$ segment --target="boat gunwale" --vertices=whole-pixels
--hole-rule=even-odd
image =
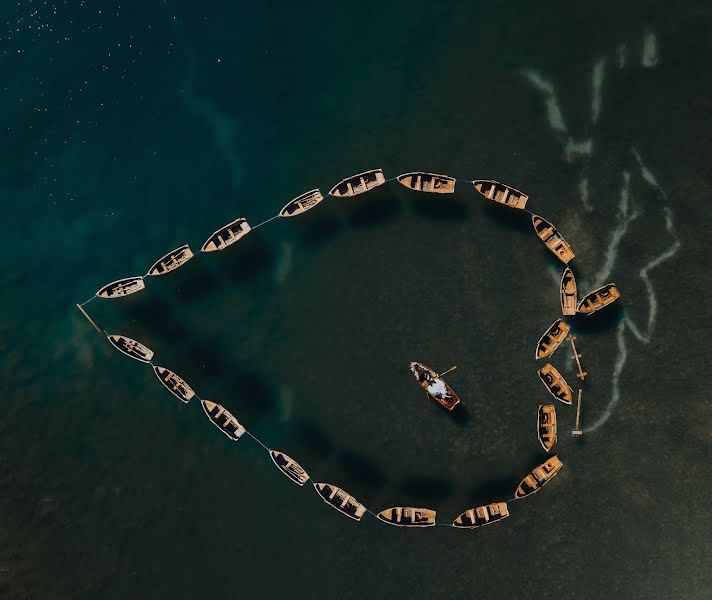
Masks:
[[[223,250],[240,240],[248,233],[250,232],[252,228],[244,217],[239,217],[234,220],[219,228],[212,233],[206,240],[201,247],[201,252],[215,252]],[[231,226],[237,224],[240,220],[248,227],[245,231],[240,226],[240,233],[233,238],[228,242],[221,248],[218,248],[216,243],[216,248],[208,250],[206,247],[212,241],[217,235]]]
[[[395,178],[401,185],[408,189],[419,192],[426,193],[454,194],[457,181],[457,179],[448,175],[447,175],[424,171],[412,171],[414,172],[409,172],[398,175]],[[435,190],[419,190],[403,182],[406,177],[412,177],[418,175],[422,176],[426,175],[432,178],[439,178],[447,182],[452,184],[452,190],[441,191]]]
[[[461,401],[459,397],[444,379],[442,379],[436,371],[424,364],[416,361],[411,361],[410,367],[418,383],[425,392],[434,400],[446,409],[451,412]],[[440,380],[451,394],[455,401],[450,407],[450,403],[445,404],[442,400],[438,398],[428,391],[428,389],[422,386],[422,384],[415,373],[413,371],[413,365],[417,365],[424,368],[426,370],[435,375],[434,380]]]
[[[572,269],[567,264],[562,274],[560,282],[560,302],[563,316],[572,316],[576,314],[578,305],[578,286]],[[574,306],[573,313],[567,313],[564,304],[564,298],[570,296],[564,292],[564,281],[568,272],[570,274],[573,280],[574,290],[573,296],[574,300]]]
[[[246,429],[239,421],[229,410],[219,403],[206,399],[201,398],[200,401],[202,407],[206,415],[212,424],[217,428],[232,441],[237,441],[246,433]],[[232,420],[233,419],[242,430],[242,432],[234,437],[228,433],[225,429],[215,422],[214,418],[208,411],[206,404],[209,402],[218,407],[222,408],[223,412],[220,416],[224,415],[226,412]]]
[[[365,505],[360,502],[353,496],[343,489],[333,484],[325,482],[320,482],[312,481],[313,486],[318,494],[326,504],[336,510],[340,513],[356,521],[361,521],[361,520],[368,510]],[[363,511],[360,516],[352,515],[344,511],[343,508],[337,506],[328,500],[322,493],[318,486],[320,485],[328,486],[343,493],[359,507],[363,509]]]
[[[104,299],[109,299],[127,296],[142,290],[146,288],[145,287],[144,276],[138,275],[140,276],[131,276],[118,279],[107,284],[100,288],[95,294],[95,296]],[[99,294],[114,285],[122,282],[135,281],[141,280],[141,286],[136,289],[124,294],[116,295],[111,295],[103,296]]]
[[[386,180],[384,172],[382,168],[368,170],[345,178],[332,187],[328,194],[336,198],[345,197],[349,197],[367,192],[386,183]],[[357,194],[353,194],[350,196],[342,196],[344,195],[334,193],[339,186],[356,178],[371,174],[376,174],[379,173],[383,176],[384,180],[383,182],[378,182],[372,187]]]
[[[137,340],[128,337],[121,334],[106,334],[111,344],[118,350],[131,358],[143,363],[147,364],[151,363],[152,360],[155,355],[155,352]],[[117,337],[129,340],[145,348],[150,352],[151,356],[147,359],[143,359],[133,355],[122,348],[111,338]]]
[[[539,404],[537,412],[537,436],[540,443],[544,450],[549,453],[558,440],[558,425],[555,404],[549,404],[543,405]],[[541,425],[541,416],[543,412],[542,409],[550,405],[553,409],[553,420],[554,438],[551,443],[551,447],[547,448],[542,438],[541,433],[542,426]]]
[[[547,362],[544,366],[540,368],[537,372],[541,380],[544,384],[546,388],[552,396],[564,404],[571,405],[573,401],[573,389],[568,383],[558,370],[551,363]],[[547,366],[554,370],[555,373],[558,374],[560,380],[564,383],[571,393],[572,399],[567,402],[566,400],[558,396],[552,391],[550,387],[544,379],[541,371],[547,367]]]
[[[558,454],[548,457],[546,461],[535,467],[521,480],[515,492],[515,499],[522,499],[539,492],[544,486],[556,476],[563,467],[563,463],[558,458]],[[546,478],[542,480],[537,479],[534,475],[535,470],[541,468],[555,458],[558,464],[552,471],[546,473]],[[530,491],[520,496],[516,496],[519,490],[525,482],[526,478],[532,476],[536,481],[536,486]]]
[[[272,461],[279,470],[281,472],[289,479],[293,482],[301,487],[308,482],[310,478],[306,470],[295,460],[284,452],[270,448],[269,451],[270,457]],[[306,478],[304,481],[295,478],[288,474],[286,470],[282,466],[278,464],[275,458],[274,454],[279,454],[286,457],[291,461],[299,466],[303,471]]]
[[[190,247],[189,244],[184,244],[168,252],[156,261],[154,263],[148,270],[147,275],[152,276],[159,276],[164,275],[182,266],[195,256]],[[175,266],[166,270],[167,271],[156,273],[152,273],[153,270],[158,268],[162,262],[173,254],[180,251],[184,252],[186,250],[190,252],[190,256]]]
[[[509,517],[510,515],[507,504],[507,502],[493,502],[488,504],[482,505],[467,509],[453,519],[451,527],[465,529],[472,529],[481,527],[498,522]],[[460,519],[470,511],[474,511],[475,517],[477,508],[487,507],[488,509],[490,506],[504,504],[507,511],[507,515],[500,514],[498,517],[489,519],[485,522],[480,524],[466,525],[456,523],[457,520]]]
[[[284,218],[291,218],[300,215],[314,207],[325,199],[319,188],[315,188],[300,195],[294,198],[285,205],[279,212],[279,217]],[[286,209],[290,206],[300,201],[304,198],[318,194],[319,200],[307,208],[305,209],[300,209],[299,211],[292,214],[285,214]]]
[[[542,241],[549,251],[555,255],[559,260],[568,267],[569,262],[575,258],[575,254],[571,246],[556,227],[546,219],[540,215],[531,212],[532,225],[538,238]],[[555,236],[571,255],[571,257],[566,261],[553,249],[548,244],[549,241]],[[537,218],[539,219],[549,226],[552,230],[552,234],[545,239],[541,236],[537,228],[535,221]]]
[[[585,295],[583,297],[578,303],[576,307],[576,312],[579,314],[583,314],[589,316],[613,303],[620,298],[620,292],[614,282],[611,282],[597,288]],[[579,307],[591,296],[602,291],[602,290],[611,288],[611,287],[615,289],[618,295],[612,300],[599,308],[592,311],[585,312],[579,310]]]
[[[529,197],[529,195],[507,184],[494,180],[474,179],[472,183],[475,190],[488,200],[512,208],[519,210],[526,210],[525,207]],[[493,187],[500,186],[510,190],[510,194],[514,192],[519,195],[518,201],[524,198],[523,206],[519,207],[506,202],[501,202],[494,199],[494,197],[490,199],[476,187],[477,184],[488,183],[493,184]]]
[[[164,387],[166,389],[177,398],[186,404],[196,395],[195,391],[192,388],[185,380],[176,373],[168,368],[157,365],[152,365],[155,374]],[[185,398],[170,388],[168,386],[162,378],[160,373],[159,373],[158,369],[163,369],[167,371],[180,379],[187,387],[191,391],[193,395],[189,398]]]
[[[536,345],[535,352],[535,360],[538,360],[542,358],[547,358],[551,357],[563,342],[570,331],[571,327],[562,318],[557,318],[552,324],[544,333],[540,338]],[[560,340],[549,354],[545,356],[539,356],[539,348],[544,338],[548,335],[551,330],[558,322],[564,325],[568,328],[562,340]]]
[[[379,520],[387,524],[398,527],[415,527],[422,528],[435,526],[437,521],[437,511],[433,509],[422,507],[417,507],[394,506],[385,508],[377,513],[376,516]],[[404,523],[398,523],[381,516],[386,511],[392,511],[399,508],[404,512],[407,508],[413,511],[425,511],[429,513],[428,518],[432,517],[432,522],[429,521],[423,524],[417,523],[412,523],[408,524]]]

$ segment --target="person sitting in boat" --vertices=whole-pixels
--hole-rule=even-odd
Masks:
[[[432,395],[438,398],[449,398],[449,393],[446,384],[440,379],[434,379],[427,387],[427,391]]]

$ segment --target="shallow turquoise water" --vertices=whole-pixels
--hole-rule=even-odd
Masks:
[[[710,11],[703,2],[680,8],[647,5],[474,3],[335,6],[174,2],[38,5],[24,2],[2,8],[3,143],[0,180],[5,266],[0,342],[4,352],[0,427],[0,590],[10,598],[317,597],[541,597],[548,592],[587,598],[707,598],[709,586],[710,413],[705,384],[707,233]],[[94,332],[73,306],[110,280],[144,272],[162,253],[185,242],[195,249],[220,225],[242,215],[254,224],[273,215],[290,198],[317,185],[325,192],[343,176],[381,166],[389,177],[413,168],[506,182],[530,194],[528,207],[554,221],[575,248],[575,270],[584,289],[613,279],[624,293],[617,311],[574,325],[586,370],[582,440],[571,439],[575,411],[558,404],[562,473],[531,499],[510,504],[511,519],[481,530],[400,530],[367,518],[358,524],[327,508],[311,490],[290,485],[249,438],[232,445],[208,424],[196,402],[180,406],[143,366],[122,356]],[[557,281],[561,268],[533,235],[527,221],[490,206],[464,183],[452,200],[423,198],[392,183],[359,199],[327,201],[300,219],[271,222],[222,254],[199,256],[175,274],[149,281],[146,292],[115,302],[94,301],[86,307],[104,329],[140,339],[205,397],[222,403],[266,443],[297,458],[315,479],[339,484],[375,511],[396,504],[433,507],[444,523],[469,506],[510,497],[522,475],[544,459],[533,430],[537,405],[548,401],[532,357],[535,340],[558,315]],[[459,369],[448,377],[467,409],[453,419],[419,393],[406,366],[412,360]],[[564,346],[551,361],[573,382],[575,368]]]

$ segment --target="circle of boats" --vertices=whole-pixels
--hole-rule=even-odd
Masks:
[[[313,481],[301,465],[285,453],[268,447],[246,430],[232,413],[216,402],[198,398],[208,419],[232,441],[237,441],[246,433],[268,450],[272,462],[291,481],[301,487],[309,481],[323,501],[342,514],[358,521],[368,512],[387,524],[408,527],[425,527],[447,525],[458,528],[475,528],[499,521],[509,516],[508,503],[535,494],[558,474],[563,465],[557,455],[553,455],[525,476],[516,489],[512,498],[468,509],[449,523],[437,523],[435,509],[404,507],[389,507],[376,514],[343,489],[330,483]],[[417,171],[403,174],[393,178],[405,187],[418,192],[437,194],[453,194],[458,181],[472,184],[475,190],[487,199],[516,210],[521,210],[530,214],[534,231],[550,251],[566,265],[560,281],[560,303],[563,316],[591,315],[617,300],[621,295],[613,282],[587,293],[579,302],[574,274],[568,264],[575,256],[568,242],[550,222],[526,209],[528,195],[507,185],[491,180],[460,180],[445,175]],[[145,275],[122,278],[103,286],[89,301],[77,306],[96,329],[105,335],[113,346],[127,356],[150,365],[164,387],[184,404],[198,395],[182,378],[168,368],[153,363],[154,352],[143,344],[126,336],[107,333],[96,325],[82,306],[95,298],[109,299],[123,297],[144,289],[146,277],[164,275],[186,264],[195,254],[187,243],[164,255],[151,266]],[[413,362],[409,368],[427,394],[447,410],[452,411],[461,400],[436,371],[421,363]],[[326,197],[350,198],[367,192],[388,182],[381,169],[374,169],[344,179],[332,188]],[[569,325],[559,317],[545,332],[536,345],[535,356],[537,360],[551,357],[564,340],[569,336],[581,379],[587,374],[582,370]],[[239,241],[253,229],[245,218],[238,218],[215,231],[203,244],[200,251],[206,253],[221,251]],[[539,443],[548,454],[557,441],[556,409],[552,403],[537,407],[537,431]],[[551,362],[546,363],[537,373],[550,394],[560,402],[571,406],[574,392]],[[257,226],[277,218],[292,218],[311,210],[325,199],[318,188],[298,196],[285,205],[279,213]]]

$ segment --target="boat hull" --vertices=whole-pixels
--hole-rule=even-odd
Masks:
[[[230,246],[238,241],[251,231],[251,227],[244,218],[239,218],[234,221],[224,226],[212,234],[206,241],[201,248],[201,252],[211,252],[220,251]]]
[[[457,528],[472,529],[491,524],[509,517],[508,507],[506,502],[500,502],[481,506],[466,510],[453,521],[452,526]]]
[[[273,462],[282,473],[297,485],[302,486],[309,480],[309,476],[303,467],[289,456],[279,451],[274,450],[270,450],[270,456]]]
[[[336,197],[351,197],[365,193],[385,183],[385,177],[381,169],[374,169],[374,170],[363,172],[345,179],[340,182],[331,189],[329,195]]]
[[[382,521],[391,525],[403,527],[430,527],[436,525],[436,511],[428,508],[398,507],[392,507],[383,510],[376,516]]]
[[[614,283],[609,283],[584,296],[577,306],[577,312],[588,316],[602,309],[616,301],[620,297],[620,293]]]
[[[515,209],[523,210],[528,199],[528,195],[507,185],[491,180],[473,180],[473,185],[478,192],[486,198]]]
[[[566,316],[576,315],[577,299],[577,287],[575,278],[572,270],[567,266],[562,275],[560,284],[561,296],[561,304],[562,314]]]
[[[455,189],[456,179],[449,176],[425,172],[411,172],[397,176],[397,181],[403,186],[412,190],[426,193],[449,194],[454,193]]]
[[[539,442],[545,451],[548,452],[552,449],[557,440],[557,421],[555,407],[552,403],[548,405],[539,405],[537,415],[537,433]]]
[[[328,505],[343,514],[359,522],[367,510],[365,506],[359,502],[352,496],[339,487],[326,483],[314,482],[314,487],[317,492]]]
[[[540,378],[551,395],[560,401],[566,404],[571,404],[573,397],[572,389],[558,371],[549,362],[537,372]]]
[[[290,201],[280,212],[278,216],[285,218],[290,218],[300,215],[314,207],[324,199],[319,189],[314,189],[299,196]]]
[[[122,335],[109,335],[108,337],[113,346],[126,355],[141,362],[148,363],[152,360],[154,353],[153,351],[144,345],[137,341]]]
[[[135,293],[144,289],[146,287],[142,276],[136,276],[117,280],[106,285],[96,292],[96,296],[105,299],[123,297]]]
[[[232,414],[221,405],[208,400],[203,399],[201,402],[202,407],[206,415],[213,425],[214,425],[232,441],[237,441],[247,431]]]
[[[156,261],[151,267],[148,272],[148,275],[153,276],[158,276],[166,274],[178,268],[188,262],[194,255],[188,245],[186,244],[168,253]]]
[[[452,411],[456,405],[460,403],[460,399],[450,387],[450,386],[441,379],[435,371],[423,364],[415,362],[411,362],[410,368],[418,382],[428,395],[449,411]]]
[[[160,366],[154,365],[153,369],[158,378],[167,390],[182,402],[187,403],[191,400],[195,393],[189,385],[185,381],[172,371],[166,368]]]
[[[556,228],[552,224],[542,217],[538,215],[532,215],[532,223],[537,236],[543,241],[547,248],[561,260],[564,264],[568,264],[575,256],[570,246]]]
[[[570,330],[570,326],[561,319],[557,319],[547,330],[538,341],[535,352],[535,359],[547,358],[551,356],[565,339]]]
[[[556,476],[564,464],[559,460],[556,454],[534,469],[522,480],[515,493],[515,498],[520,499],[531,495],[537,492]]]

